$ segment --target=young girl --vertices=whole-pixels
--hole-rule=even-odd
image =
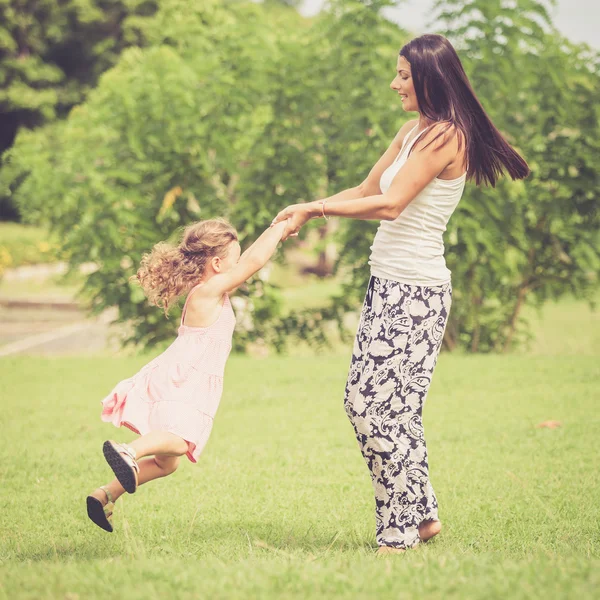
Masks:
[[[175,246],[162,242],[156,245],[150,254],[143,257],[140,268],[135,277],[152,303],[163,308],[166,315],[176,299],[187,293],[177,337],[169,347],[132,377],[119,383],[103,401],[102,420],[113,423],[116,427],[125,426],[140,436],[129,445],[107,440],[103,446],[103,455],[117,478],[96,490],[86,498],[89,519],[108,532],[113,532],[111,520],[116,500],[125,492],[134,493],[139,485],[171,474],[176,470],[183,455],[195,463],[208,439],[222,393],[224,368],[231,349],[235,318],[228,295],[264,266],[274,253],[282,237],[286,223],[267,229],[242,256],[236,230],[222,218],[195,223],[185,229],[181,243]]]

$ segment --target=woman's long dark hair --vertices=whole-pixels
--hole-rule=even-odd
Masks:
[[[525,178],[530,172],[527,163],[510,145],[490,120],[474,92],[455,49],[445,37],[435,34],[426,34],[412,40],[401,49],[400,54],[409,62],[420,113],[429,120],[446,122],[447,126],[426,145],[431,144],[453,126],[462,132],[466,140],[467,178],[474,178],[477,185],[487,181],[493,188],[498,178],[505,169],[513,180]],[[462,141],[459,136],[459,149]]]

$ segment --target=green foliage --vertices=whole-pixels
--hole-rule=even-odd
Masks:
[[[600,179],[595,158],[600,150],[600,112],[597,102],[600,92],[600,60],[588,48],[569,43],[552,28],[548,15],[549,2],[518,2],[514,10],[498,0],[471,3],[467,10],[456,2],[437,2],[449,34],[459,47],[465,67],[481,100],[498,126],[529,162],[532,174],[525,182],[516,184],[506,180],[496,189],[470,188],[450,226],[447,238],[448,262],[453,271],[459,292],[452,317],[450,341],[477,350],[509,349],[528,329],[519,327],[519,316],[524,303],[538,304],[571,291],[575,296],[590,298],[597,286],[600,272],[600,215],[597,204]],[[474,27],[478,27],[478,36],[471,35]]]
[[[0,279],[6,268],[13,268],[25,265],[54,262],[58,259],[60,251],[60,245],[42,228],[12,223],[0,223]]]
[[[153,0],[67,0],[63,2],[52,0],[38,0],[31,2],[16,0],[0,0],[0,154],[11,145],[18,129],[22,127],[35,127],[65,115],[70,108],[82,101],[91,87],[95,85],[100,74],[115,64],[121,52],[125,47],[143,42],[143,27],[145,18],[156,10],[157,3]],[[7,197],[0,197],[0,215],[14,217],[14,210]]]
[[[118,66],[104,75],[85,103],[75,108],[65,122],[57,122],[34,132],[23,131],[4,170],[6,181],[23,181],[17,191],[28,220],[49,224],[58,233],[70,255],[72,267],[92,260],[100,267],[85,283],[96,311],[118,304],[121,320],[132,321],[136,329],[132,340],[151,344],[172,336],[173,326],[156,309],[149,307],[139,289],[127,283],[142,256],[158,241],[170,237],[174,230],[192,221],[220,215],[234,219],[235,213],[245,214],[252,200],[237,195],[236,185],[248,163],[257,137],[261,135],[270,111],[266,68],[277,52],[275,23],[269,23],[262,8],[252,3],[233,3],[228,7],[215,0],[190,8],[187,2],[177,0],[164,4],[146,30],[153,46],[146,50],[135,48],[125,51]],[[272,296],[254,300],[259,322],[276,313]],[[253,227],[266,229],[275,209],[266,207],[261,210],[253,208]],[[300,17],[288,10],[280,18]],[[258,329],[251,337],[261,336]]]
[[[398,46],[408,39],[406,33],[380,15],[380,9],[392,3],[384,1],[367,4],[355,1],[330,2],[328,9],[310,29],[284,41],[279,63],[275,65],[272,86],[272,114],[264,135],[258,138],[247,176],[240,185],[249,197],[262,199],[253,201],[280,209],[289,204],[326,196],[359,183],[357,177],[367,173],[389,142],[389,132],[396,128],[400,119],[406,119],[398,103],[385,91],[393,76]],[[275,329],[277,347],[282,347],[287,336],[297,336],[321,345],[328,343],[322,325],[330,321],[338,323],[343,339],[348,339],[348,333],[342,326],[345,312],[356,309],[359,295],[364,293],[362,282],[352,281],[335,301],[318,310],[305,309],[280,318]],[[366,260],[375,229],[375,223],[355,222],[342,227],[343,259],[339,266],[349,266],[364,275],[367,271]],[[314,227],[323,227],[322,221],[314,221],[302,230],[301,237]],[[248,206],[247,227],[253,227],[252,209]],[[349,226],[352,233],[344,238]]]
[[[468,184],[456,214],[451,218],[445,239],[447,263],[453,274],[454,301],[445,338],[446,348],[462,347],[471,351],[499,351],[528,338],[528,330],[520,315],[524,304],[538,304],[569,292],[578,297],[591,298],[600,274],[600,216],[598,212],[599,176],[595,158],[600,150],[599,114],[600,76],[598,57],[584,46],[571,45],[551,27],[546,3],[529,0],[519,0],[511,4],[497,0],[475,0],[467,5],[456,0],[437,2],[436,9],[442,31],[457,48],[473,87],[492,120],[529,162],[533,174],[524,182],[500,181],[496,188],[479,188]],[[353,268],[353,276],[346,287],[345,303],[350,293],[359,302],[369,276],[364,264],[372,238],[372,225],[354,221],[345,229],[342,239],[341,263]],[[386,136],[390,139],[397,127],[392,127]]]
[[[42,119],[51,119],[82,100],[90,85],[94,85],[100,74],[115,63],[122,49],[127,45],[139,43],[141,19],[155,10],[156,3],[146,0],[110,0],[106,3],[95,0],[70,0],[58,3],[53,0],[39,0],[34,3],[26,3],[15,0],[0,0],[0,107],[3,113],[29,113],[27,123],[34,123]]]
[[[49,225],[61,238],[74,266],[92,260],[100,266],[86,283],[96,310],[118,305],[120,319],[134,323],[132,340],[150,345],[170,337],[174,327],[127,282],[142,254],[192,220],[224,215],[237,226],[244,245],[256,238],[277,211],[286,205],[326,196],[361,182],[407,117],[387,85],[394,76],[395,58],[408,35],[380,14],[389,1],[334,0],[323,14],[310,22],[282,4],[269,3],[169,0],[152,17],[128,21],[132,30],[141,31],[148,48],[125,50],[117,66],[102,76],[98,86],[65,122],[53,123],[35,132],[22,131],[3,171],[3,186],[12,189],[29,220]],[[495,123],[531,164],[532,176],[525,182],[501,181],[495,190],[469,186],[446,234],[447,260],[453,272],[454,301],[445,346],[478,351],[506,350],[527,337],[520,310],[568,292],[587,298],[596,284],[600,267],[597,201],[598,105],[600,82],[597,57],[584,47],[569,44],[551,28],[543,2],[522,0],[510,5],[499,0],[475,0],[466,7],[454,0],[436,3],[442,29],[456,45],[476,91]],[[282,349],[291,336],[301,336],[314,343],[325,344],[324,322],[343,322],[344,314],[360,305],[369,274],[367,259],[377,223],[342,220],[336,235],[341,255],[335,269],[348,277],[342,292],[330,306],[284,315],[278,288],[258,277],[240,293],[238,349],[257,341]],[[310,222],[301,235],[324,222]]]

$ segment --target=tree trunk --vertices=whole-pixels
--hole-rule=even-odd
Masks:
[[[519,288],[515,305],[509,323],[509,329],[503,347],[503,352],[505,353],[509,350],[516,328],[517,320],[525,298],[529,289],[529,287],[524,281]]]
[[[508,324],[509,328],[503,347],[504,354],[509,350],[516,328],[518,317],[526,296],[533,282],[534,262],[536,251],[534,247],[531,247],[528,254],[528,267],[526,275],[519,287],[517,295],[517,299],[510,319]],[[542,217],[535,228],[541,230],[545,223],[545,217]]]
[[[327,246],[324,246],[322,250],[319,253],[315,269],[315,273],[318,277],[323,278],[331,274],[332,270],[330,262],[328,259]],[[322,242],[327,238],[329,227],[328,228],[329,222],[327,221],[318,229],[319,241]]]
[[[475,323],[473,335],[471,342],[471,353],[477,353],[479,349],[480,338],[480,334],[481,328],[477,314],[477,319]]]
[[[447,349],[450,353],[456,349],[457,343],[455,339],[450,331],[446,330],[446,331],[443,338],[443,348]]]

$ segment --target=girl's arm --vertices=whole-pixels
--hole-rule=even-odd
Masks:
[[[258,240],[257,238],[243,253],[242,253],[238,261],[238,262],[242,261],[245,257],[247,257]]]
[[[282,221],[276,225],[265,230],[252,246],[246,250],[234,267],[228,272],[214,275],[203,287],[204,293],[219,296],[226,292],[234,290],[265,266],[275,252],[285,230],[287,222]]]

